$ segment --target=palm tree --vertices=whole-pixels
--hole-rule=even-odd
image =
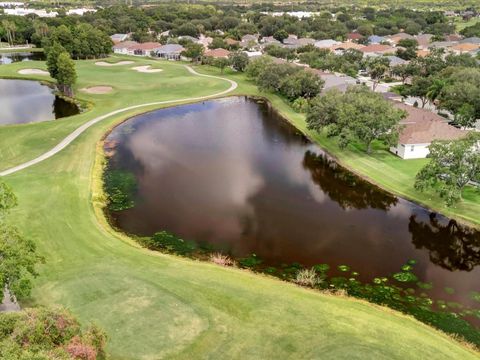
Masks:
[[[7,20],[3,20],[2,23],[2,25],[6,32],[7,37],[7,41],[11,47],[12,46],[13,46],[15,38],[15,33],[17,29],[15,23]]]
[[[442,92],[446,84],[446,81],[442,79],[436,78],[435,78],[429,88],[426,94],[427,99],[433,104],[438,98]]]

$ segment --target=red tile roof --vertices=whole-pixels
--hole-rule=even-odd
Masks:
[[[360,49],[359,50],[365,53],[369,53],[380,52],[382,53],[387,52],[394,52],[395,50],[394,48],[388,45],[377,44],[373,44],[364,47]]]
[[[442,117],[428,110],[418,108],[394,101],[394,106],[407,112],[407,117],[400,122],[404,127],[400,134],[399,139],[399,144],[428,144],[435,140],[454,140],[464,137],[469,132],[463,131],[448,124]]]
[[[218,49],[209,50],[204,53],[204,55],[208,57],[221,58],[225,58],[229,56],[230,55],[230,51],[227,50],[222,48],[216,48]]]
[[[364,38],[364,36],[359,33],[354,32],[347,34],[347,39],[352,40],[360,40]]]

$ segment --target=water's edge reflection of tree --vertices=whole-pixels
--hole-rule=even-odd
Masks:
[[[413,245],[418,249],[428,249],[430,259],[433,263],[450,271],[460,270],[465,271],[470,271],[480,264],[480,232],[460,225],[454,220],[448,220],[434,213],[430,213],[428,222],[419,220],[415,214],[409,217],[408,229],[411,234]],[[336,202],[344,209],[362,209],[373,208],[387,211],[398,202],[397,198],[374,186],[342,167],[326,155],[307,151],[304,156],[303,165],[310,173],[313,180],[329,198]]]
[[[455,220],[443,221],[434,213],[430,213],[429,223],[418,221],[415,215],[411,216],[409,222],[409,230],[412,235],[412,241],[416,248],[421,249],[426,248],[429,252],[430,261],[442,267],[451,271],[457,270],[470,271],[480,264],[480,232],[460,225]]]
[[[398,199],[390,194],[362,179],[341,166],[326,155],[307,151],[304,156],[303,164],[304,168],[310,172],[313,182],[319,186],[324,193],[328,195],[331,199],[339,204],[342,209],[365,209],[369,208],[387,210],[398,203]]]

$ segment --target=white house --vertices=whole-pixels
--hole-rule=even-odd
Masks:
[[[408,114],[406,118],[400,122],[403,127],[400,133],[398,144],[390,148],[390,151],[403,159],[411,159],[426,158],[429,153],[429,147],[432,141],[437,140],[454,140],[466,136],[467,132],[451,126],[440,116],[430,111],[406,105],[398,102],[394,102],[394,106],[400,109],[405,110]]]

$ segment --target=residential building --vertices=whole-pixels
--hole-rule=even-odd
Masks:
[[[458,55],[466,53],[470,53],[479,49],[480,48],[480,44],[466,43],[460,43],[458,44],[453,46],[449,48],[449,51],[453,52],[454,54]]]
[[[385,42],[388,40],[384,37],[375,35],[372,35],[368,37],[368,43],[371,44],[379,44],[383,42]]]
[[[350,32],[352,33],[347,34],[347,41],[359,41],[363,39],[365,37],[359,33],[355,32]]]
[[[228,58],[231,53],[231,52],[225,49],[221,48],[219,48],[215,49],[209,50],[204,53],[204,56],[208,57],[217,58]]]
[[[391,56],[386,56],[386,58],[388,58],[391,67],[399,65],[403,65],[408,63],[410,62],[393,55]]]
[[[162,46],[155,50],[155,54],[160,58],[166,59],[169,60],[180,60],[181,58],[181,53],[185,50],[181,45],[177,44],[168,44]]]
[[[118,43],[126,41],[129,37],[129,34],[114,34],[110,36],[111,40],[115,43],[113,44],[118,44]]]
[[[359,50],[364,53],[364,56],[381,56],[385,54],[394,53],[395,53],[396,49],[388,45],[376,44],[372,44],[360,49]]]
[[[401,121],[402,129],[400,133],[398,145],[390,147],[390,151],[403,159],[412,159],[425,158],[429,153],[429,147],[432,141],[437,140],[454,140],[466,136],[467,132],[456,128],[450,125],[440,116],[430,111],[414,107],[398,102],[393,102],[394,106],[407,112],[407,117]]]
[[[431,40],[433,36],[432,34],[420,34],[414,37],[417,40],[419,49],[428,49],[430,45]]]
[[[315,42],[314,45],[318,48],[329,49],[336,45],[340,44],[341,43],[337,41],[332,39],[327,39],[325,40],[320,40]]]

